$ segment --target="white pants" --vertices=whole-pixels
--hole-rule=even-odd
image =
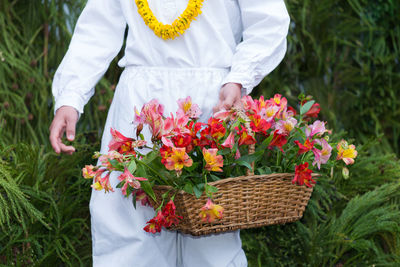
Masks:
[[[118,183],[117,178],[120,172],[111,173],[110,180],[115,192],[106,193],[93,190],[90,202],[93,249],[93,267],[132,267],[209,267],[240,267],[247,266],[247,261],[241,246],[239,231],[200,237],[195,237],[163,229],[161,233],[155,234],[147,233],[143,229],[147,221],[155,215],[153,208],[141,206],[138,201],[136,210],[132,203],[132,196],[127,198],[115,187]],[[164,114],[168,115],[177,109],[176,99],[191,96],[194,103],[199,105],[203,113],[200,120],[205,121],[211,116],[213,107],[217,102],[222,79],[228,74],[228,69],[192,68],[128,67],[122,72],[108,115],[102,138],[101,153],[108,153],[108,144],[111,139],[110,127],[115,128],[127,137],[135,137],[135,130],[132,124],[135,106],[140,110],[143,104],[155,98],[165,106]],[[149,131],[143,131],[147,139],[149,135]]]

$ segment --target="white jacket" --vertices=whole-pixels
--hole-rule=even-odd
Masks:
[[[139,14],[134,0],[89,0],[78,21],[68,50],[55,74],[52,89],[55,100],[54,112],[63,105],[73,106],[81,115],[84,106],[94,93],[94,87],[106,71],[110,63],[120,50],[124,42],[125,31],[128,26],[124,57],[117,63],[122,67],[133,65],[139,66],[184,67],[182,68],[198,67],[231,68],[221,85],[228,82],[241,83],[247,94],[269,73],[280,63],[286,51],[286,38],[290,20],[283,0],[205,0],[202,8],[202,12],[191,24],[190,28],[182,35],[172,40],[164,40],[158,37],[147,27]],[[189,0],[148,0],[151,9],[159,21],[169,24],[182,13]]]

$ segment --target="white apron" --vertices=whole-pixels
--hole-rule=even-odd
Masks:
[[[90,202],[93,246],[93,267],[112,267],[116,266],[133,267],[209,267],[240,267],[247,266],[247,261],[241,246],[239,231],[231,232],[203,237],[194,237],[163,229],[161,233],[155,234],[147,233],[143,229],[147,221],[155,215],[154,210],[137,203],[137,209],[132,206],[132,195],[127,198],[122,195],[121,190],[116,188],[119,172],[114,172],[110,177],[110,183],[116,191],[108,193],[93,190]],[[177,99],[191,96],[194,103],[199,105],[203,113],[200,120],[204,122],[211,116],[213,108],[218,101],[218,96],[221,83],[230,70],[221,68],[194,68],[138,67],[132,66],[125,69],[120,78],[108,115],[102,138],[101,150],[103,154],[108,152],[108,144],[111,139],[110,126],[116,129],[124,135],[130,137],[135,137],[136,131],[132,123],[134,116],[134,107],[141,108],[143,104],[155,98],[165,106],[165,115],[177,110]],[[146,138],[149,139],[149,131],[144,131]]]

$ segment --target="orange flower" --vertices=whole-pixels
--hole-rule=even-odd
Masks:
[[[199,215],[202,221],[203,222],[207,222],[211,223],[215,221],[215,219],[218,219],[219,220],[223,218],[223,211],[224,211],[223,207],[219,205],[215,205],[210,198],[206,201],[208,202],[202,207],[200,212]]]
[[[354,158],[356,158],[357,154],[357,152],[354,145],[348,145],[348,142],[344,140],[341,140],[337,145],[338,154],[337,156],[337,160],[341,160],[342,159],[345,163],[347,165],[353,164],[354,162]]]
[[[94,177],[96,173],[95,170],[96,166],[95,168],[93,165],[86,165],[82,170],[82,176],[87,179],[90,179]]]
[[[210,126],[210,133],[211,137],[217,140],[218,140],[224,137],[225,136],[226,130],[221,120],[211,117],[208,121],[208,125]]]
[[[164,164],[167,169],[170,170],[180,171],[184,166],[188,167],[192,166],[193,162],[193,161],[188,155],[185,148],[172,148],[172,151],[168,158],[165,159]]]
[[[217,155],[218,149],[214,148],[207,149],[203,148],[203,156],[206,162],[205,170],[214,171],[222,172],[221,166],[222,168],[223,166],[223,156],[221,155]]]
[[[243,128],[239,131],[237,127],[236,130],[238,131],[238,135],[240,136],[238,143],[239,146],[245,145],[249,145],[257,143],[253,136],[248,133],[246,129],[245,129],[242,124],[241,128]]]

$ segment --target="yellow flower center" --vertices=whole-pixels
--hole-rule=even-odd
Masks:
[[[192,103],[190,102],[185,102],[183,106],[183,109],[185,113],[189,111],[191,109]]]

